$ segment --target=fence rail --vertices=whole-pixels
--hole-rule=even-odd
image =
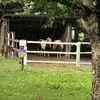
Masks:
[[[89,44],[90,46],[90,43],[88,42],[79,42],[75,43],[73,42],[69,43],[68,41],[68,43],[64,42],[60,43],[62,42],[59,43],[58,41],[57,43],[51,42],[43,42],[41,43],[54,44],[58,44],[69,45],[73,45],[71,46],[75,45],[76,47],[76,52],[63,52],[49,51],[41,51],[31,50],[27,50],[27,54],[31,53],[43,53],[58,54],[72,54],[76,55],[76,61],[50,61],[38,60],[40,61],[34,60],[29,60],[27,59],[27,55],[24,57],[24,63],[26,66],[28,62],[40,62],[44,63],[42,62],[47,63],[66,63],[69,64],[67,63],[72,64],[76,64],[76,66],[80,66],[80,64],[92,64],[90,63],[84,62],[80,62],[80,54],[91,54],[91,52],[80,52],[81,50],[80,51],[81,47],[80,49],[81,45],[82,44]],[[20,40],[14,39],[15,35],[14,37],[15,34],[13,32],[9,33],[11,32],[6,33],[8,34],[8,38],[5,38],[6,41],[7,39],[7,45],[9,45],[13,47],[15,51],[18,51],[17,45],[18,45]],[[38,44],[42,42],[34,41],[27,41],[27,44]],[[20,59],[14,56],[12,51],[12,57],[18,60],[20,60]],[[24,47],[27,49],[27,46]]]

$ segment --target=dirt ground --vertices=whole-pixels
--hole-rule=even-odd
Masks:
[[[67,70],[70,66],[75,66],[75,64],[71,64],[59,63],[42,63],[43,60],[44,61],[53,61],[62,62],[60,61],[67,62],[65,61],[71,62],[75,62],[75,58],[71,58],[69,59],[65,57],[65,55],[60,58],[56,58],[58,57],[55,55],[50,55],[50,57],[46,57],[35,54],[28,54],[27,58],[28,56],[28,60],[33,60],[38,61],[35,63],[31,62],[33,63],[29,63],[27,64],[38,68],[44,68],[55,69],[59,69],[57,68],[62,69],[66,69],[67,66]],[[80,62],[91,63],[91,59],[89,58],[81,58]],[[80,66],[84,66],[91,67],[91,64],[83,64]],[[37,62],[39,61],[41,61],[41,62]]]

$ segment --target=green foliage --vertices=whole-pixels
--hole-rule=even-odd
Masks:
[[[5,59],[4,57],[0,56],[0,100],[90,100],[91,84],[91,77],[92,71],[91,73],[91,68],[87,67],[78,67],[67,65],[62,64],[59,66],[67,69],[63,70],[65,69],[60,70],[58,69],[54,70],[46,69],[40,69],[35,67],[39,67],[38,66],[34,64],[34,67],[26,66],[25,67],[23,71],[21,71],[21,64],[18,63],[18,61],[10,59]],[[59,65],[53,65],[53,64],[49,66],[49,64],[47,64],[47,68],[48,66],[52,68],[53,68],[57,66]],[[41,66],[42,68],[42,65]]]
[[[74,10],[71,9],[71,5],[70,7],[66,7],[66,5],[62,4],[61,3],[56,1],[56,0],[55,1],[49,0],[51,1],[47,0],[48,1],[44,0],[38,0],[34,2],[32,6],[31,13],[32,14],[36,14],[34,13],[40,12],[38,13],[43,15],[44,14],[48,16],[48,20],[44,27],[46,28],[47,27],[52,27],[55,17],[56,18],[70,16],[75,16],[75,14]]]
[[[7,3],[6,6],[6,13],[13,14],[16,12],[23,12],[24,11],[23,8],[24,5],[18,2],[9,2],[11,3]]]
[[[3,0],[0,4],[0,9],[1,13],[0,17],[1,16],[4,14],[15,14],[17,12],[23,12],[24,11],[23,6],[25,5],[19,2],[15,2],[11,0],[9,1],[5,1]]]
[[[42,15],[46,15],[48,16],[48,20],[46,24],[44,26],[45,28],[50,27],[52,27],[53,23],[55,18],[58,18],[64,16],[62,17],[69,16],[75,16],[75,13],[73,9],[72,8],[72,0],[53,0],[55,1],[51,0],[33,0],[35,1],[29,0],[11,0],[7,1],[3,0],[1,4],[4,7],[0,7],[3,11],[4,9],[3,13],[14,14],[34,14],[38,13]]]

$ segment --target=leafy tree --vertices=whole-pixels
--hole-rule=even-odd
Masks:
[[[75,0],[74,3],[74,7],[77,13],[80,17],[83,24],[90,38],[91,47],[92,49],[92,61],[93,75],[92,90],[92,95],[91,100],[100,100],[100,91],[99,93],[100,89],[100,52],[99,54],[100,50],[100,9],[99,4],[100,6],[100,0]]]
[[[47,22],[47,26],[53,25],[52,24],[55,18],[61,17],[64,16],[76,16],[76,15],[80,16],[80,18],[85,29],[86,29],[87,33],[90,38],[90,40],[92,51],[92,60],[93,76],[92,89],[92,93],[91,100],[100,100],[100,52],[99,54],[100,50],[100,9],[99,4],[100,6],[100,0],[9,0],[14,2],[16,2],[15,1],[25,5],[26,4],[28,4],[28,7],[24,9],[25,12],[25,9],[30,9],[27,11],[30,11],[30,14],[36,14],[38,11],[38,14],[46,14],[48,16],[49,20],[48,24]],[[1,2],[0,8],[5,8],[4,7],[4,4],[2,3]],[[0,9],[0,12],[4,12],[2,11],[4,10]],[[29,3],[34,2],[31,4]],[[52,23],[49,23],[50,22]]]
[[[75,11],[78,16],[80,16],[80,18],[85,29],[86,29],[88,36],[89,34],[90,40],[92,51],[92,62],[93,74],[92,91],[92,95],[91,100],[100,100],[100,6],[99,8],[100,4],[100,0],[47,0],[47,1],[45,0],[49,5],[50,2],[52,6],[46,5],[47,7],[47,9],[49,13],[46,14],[49,15],[50,15],[52,19],[58,17],[62,16],[64,13],[65,17],[67,15],[66,12],[69,11],[68,15],[70,15],[72,11],[72,12]],[[38,0],[42,3],[41,4],[37,6],[37,5],[35,2],[34,8],[36,8],[36,7],[40,10],[43,5],[42,2],[43,0]],[[56,5],[59,3],[65,8],[62,9]],[[49,9],[49,7],[52,8],[54,9]],[[65,9],[65,11],[63,14],[62,12],[64,11]],[[60,11],[61,9],[62,11],[61,13]],[[45,9],[45,8],[46,7],[42,8]],[[73,9],[74,9],[73,11],[72,10]],[[52,10],[54,11],[51,11]]]
[[[87,32],[88,36],[89,34],[92,51],[92,62],[93,74],[92,89],[92,95],[91,100],[100,100],[100,9],[99,4],[100,6],[100,0],[74,0],[72,3],[73,6],[71,6],[76,12],[78,16],[80,16],[82,23]],[[69,7],[69,5],[67,5],[64,3],[65,5]],[[61,0],[63,1],[65,0]]]
[[[1,11],[0,16],[2,16],[4,14],[15,14],[15,12],[21,12],[25,10],[23,8],[24,4],[23,3],[12,1],[14,0],[2,0],[2,2],[0,4],[0,13]]]

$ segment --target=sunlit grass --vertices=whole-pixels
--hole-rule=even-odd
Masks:
[[[21,67],[22,67],[17,60],[12,60],[11,58],[5,59],[4,57],[0,56],[0,100],[90,100],[91,88],[91,83],[92,75],[91,68],[89,67],[77,67],[64,64],[44,64],[38,63],[40,64],[34,64],[34,66],[33,67],[29,66],[25,66],[23,71],[21,71]],[[50,69],[48,68],[39,68],[44,66],[51,67]]]

